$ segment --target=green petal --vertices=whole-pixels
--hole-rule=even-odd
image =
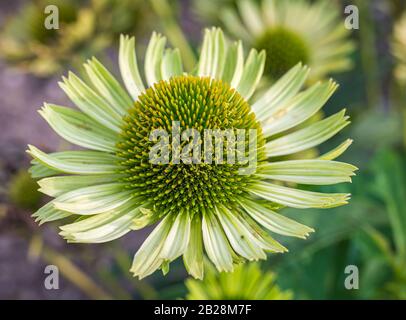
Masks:
[[[214,49],[212,66],[210,74],[211,77],[217,79],[221,79],[221,77],[223,73],[226,55],[226,44],[222,30],[218,28],[215,34],[213,39],[214,43]]]
[[[149,87],[156,83],[162,80],[161,69],[161,64],[163,56],[165,46],[166,42],[166,38],[161,35],[154,32],[152,36],[148,45],[145,57],[145,74]]]
[[[226,54],[225,64],[222,76],[222,80],[230,84],[231,88],[236,88],[240,81],[243,72],[244,66],[244,56],[242,42],[238,41],[228,47],[227,56]]]
[[[170,230],[172,223],[171,218],[168,214],[152,232],[144,242],[135,255],[133,261],[132,266],[130,270],[136,278],[137,275],[141,279],[151,274],[161,267],[163,260],[159,258],[159,254],[165,242],[167,236]]]
[[[210,72],[211,63],[212,59],[213,47],[212,49],[213,43],[212,39],[213,35],[213,30],[207,29],[204,30],[204,35],[203,42],[199,59],[197,71],[197,75],[200,76],[207,76]]]
[[[252,105],[252,108],[260,121],[266,121],[274,113],[276,109],[294,97],[299,91],[303,85],[309,73],[309,68],[299,63],[278,80],[261,98]]]
[[[99,214],[80,220],[77,222],[60,227],[61,230],[60,235],[61,235],[70,242],[75,243],[101,243],[114,240],[122,236],[131,231],[130,227],[134,218],[143,213],[139,210],[140,206],[133,204],[126,204],[126,205],[105,213]]]
[[[255,49],[251,49],[251,50],[245,63],[243,72],[241,80],[236,89],[246,100],[249,100],[258,85],[263,73],[265,64],[265,51],[261,51],[259,54]]]
[[[52,128],[57,133],[63,138],[72,143],[86,148],[99,151],[114,152],[117,139],[116,134],[95,122],[89,117],[82,113],[69,108],[49,104],[45,104],[43,108],[39,112]]]
[[[54,205],[57,209],[81,215],[91,215],[106,212],[122,206],[133,198],[131,190],[125,190],[125,184],[119,183],[109,183],[111,184],[106,184],[87,187],[74,190],[64,194],[55,199]]]
[[[217,208],[217,216],[224,230],[231,245],[235,252],[239,254],[250,261],[255,260],[262,259],[266,259],[266,255],[257,242],[253,235],[247,229],[243,222],[235,215],[230,212],[230,210],[223,206],[219,205]]]
[[[43,178],[59,174],[61,172],[58,170],[54,170],[42,164],[35,160],[32,160],[32,165],[29,171],[33,179]]]
[[[84,65],[86,71],[92,83],[102,97],[113,107],[114,107],[117,112],[122,115],[126,115],[127,111],[133,104],[132,100],[127,93],[120,84],[113,76],[94,56],[91,60],[88,60],[87,64]]]
[[[247,31],[245,27],[242,23],[237,14],[232,8],[226,8],[221,11],[220,17],[222,21],[226,27],[228,31],[232,33],[236,39],[241,39],[247,42],[253,41],[252,40],[252,36]]]
[[[221,78],[223,71],[224,67],[226,50],[226,46],[224,36],[222,30],[218,28],[213,28],[209,29],[206,29],[199,61],[198,68],[198,75],[204,77]]]
[[[115,173],[120,167],[116,165],[119,159],[115,156],[107,153],[95,151],[67,151],[48,154],[44,153],[34,146],[28,145],[29,149],[27,152],[42,164],[53,170],[56,170],[64,173],[75,174],[102,174]]]
[[[323,160],[333,160],[337,158],[345,152],[352,143],[353,141],[352,139],[348,139],[332,150],[320,156],[318,159]]]
[[[206,213],[206,211],[203,215],[202,225],[202,229],[204,244],[207,254],[210,259],[215,265],[219,271],[233,271],[233,262],[228,241],[217,219],[213,213]]]
[[[345,110],[344,110],[319,122],[312,124],[302,129],[284,136],[275,140],[271,141],[266,144],[267,156],[270,157],[281,156],[296,153],[319,145],[333,136],[349,124],[348,116],[345,116]]]
[[[185,213],[179,213],[176,218],[172,225],[171,229],[165,241],[165,243],[159,255],[160,258],[167,261],[173,261],[184,253],[187,247],[189,242],[190,232],[190,219],[189,214]]]
[[[265,250],[272,253],[283,253],[289,250],[286,248],[273,238],[266,232],[248,215],[241,211],[241,215],[243,216],[243,220],[250,229],[251,234],[256,238],[260,246]]]
[[[318,83],[314,85],[310,88],[302,92],[286,103],[279,108],[275,109],[275,111],[266,122],[263,128],[263,134],[267,137],[274,135],[292,128],[307,120],[323,107],[323,106],[337,89],[338,85],[331,80],[322,84]]]
[[[38,181],[40,187],[39,191],[49,196],[54,197],[60,196],[62,194],[77,189],[94,185],[98,185],[106,183],[117,182],[123,175],[115,174],[108,174],[106,175],[90,175],[68,176],[62,176],[45,178]]]
[[[132,97],[135,102],[137,100],[139,95],[145,91],[145,88],[139,72],[138,67],[135,48],[135,38],[121,35],[120,38],[119,61],[119,65],[122,78],[127,89],[129,93]]]
[[[59,82],[59,85],[72,101],[80,110],[100,124],[113,131],[119,132],[122,125],[122,116],[101,97],[75,75],[73,73],[69,72],[68,78],[63,77],[63,82]]]
[[[255,201],[251,201],[247,199],[239,201],[240,204],[253,219],[261,225],[269,230],[278,234],[295,237],[302,238],[306,238],[309,234],[315,230],[277,213],[262,205]]]
[[[257,4],[250,0],[239,0],[237,4],[243,21],[252,35],[258,35],[262,33],[265,27],[262,22],[262,18]]]
[[[276,203],[295,208],[329,208],[347,204],[350,194],[333,193],[335,194],[313,192],[296,189],[273,184],[265,182],[260,182],[250,187],[249,192],[262,198]]]
[[[191,222],[189,243],[187,247],[183,256],[184,263],[187,270],[194,278],[202,280],[204,275],[203,249],[202,228],[202,224],[200,215],[195,215]]]
[[[297,183],[301,184],[322,185],[334,184],[344,182],[351,182],[351,176],[355,175],[354,171],[358,169],[356,167],[346,163],[333,161],[321,160],[290,160],[292,161],[271,162],[261,166],[261,168],[259,176],[265,179],[270,179]]]
[[[59,210],[55,208],[54,204],[54,200],[49,202],[34,213],[34,214],[31,216],[37,218],[34,220],[40,224],[38,225],[41,225],[47,222],[49,222],[62,219],[72,215],[71,213]]]
[[[162,60],[161,69],[162,79],[165,80],[169,80],[171,77],[181,75],[183,74],[183,70],[181,56],[179,49],[166,49]]]

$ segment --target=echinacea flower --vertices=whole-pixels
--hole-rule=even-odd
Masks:
[[[394,56],[396,60],[395,75],[397,79],[401,85],[406,85],[406,15],[405,13],[395,25],[394,28],[392,44],[392,51]]]
[[[219,19],[225,27],[225,31],[241,39],[246,43],[259,50],[265,49],[267,57],[264,75],[273,80],[277,79],[298,63],[302,62],[311,68],[310,81],[321,80],[331,73],[344,71],[350,68],[352,64],[349,56],[354,48],[354,44],[349,38],[350,31],[345,28],[344,21],[340,16],[340,8],[331,1],[317,0],[312,2],[307,0],[237,0],[235,1],[223,1],[223,9],[219,9],[219,1],[199,1],[199,8],[212,5],[214,10],[206,9],[206,12],[216,11]]]
[[[218,274],[211,265],[207,264],[207,272],[204,280],[200,280],[190,279],[186,280],[186,286],[188,290],[186,298],[189,300],[291,300],[293,295],[291,291],[287,291],[281,290],[279,286],[275,284],[276,276],[273,272],[263,272],[258,263],[247,263],[235,267],[233,272],[229,273],[222,272]]]
[[[285,206],[297,208],[328,208],[346,204],[350,194],[335,193],[329,194],[301,190],[295,187],[287,187],[284,183],[319,185],[349,182],[356,168],[351,165],[334,161],[350,144],[351,139],[316,160],[275,161],[281,156],[294,154],[319,145],[336,134],[349,123],[344,110],[321,121],[293,130],[316,113],[336,90],[337,85],[332,81],[315,84],[306,90],[300,91],[309,73],[309,68],[298,64],[254,102],[251,98],[261,78],[265,63],[265,53],[252,49],[245,60],[241,42],[230,43],[225,39],[221,29],[206,30],[198,64],[193,72],[188,73],[183,70],[179,49],[165,49],[166,38],[154,32],[147,48],[145,59],[145,82],[141,77],[137,62],[134,38],[121,36],[119,55],[119,65],[125,89],[97,59],[91,59],[84,65],[89,81],[84,81],[72,73],[59,84],[80,110],[46,103],[40,113],[52,128],[65,140],[89,150],[64,151],[47,154],[32,145],[28,147],[33,159],[32,175],[39,179],[40,190],[55,199],[33,214],[40,223],[66,218],[75,220],[61,227],[61,233],[69,242],[98,243],[114,240],[133,230],[157,223],[155,228],[136,253],[131,270],[135,276],[144,277],[159,269],[166,273],[170,262],[181,256],[189,273],[196,278],[203,278],[204,252],[219,271],[233,271],[235,261],[267,259],[266,252],[285,252],[286,248],[271,237],[262,227],[275,233],[304,239],[313,230],[276,212],[278,208]],[[201,163],[171,162],[155,163],[156,157],[150,157],[156,146],[150,134],[157,131],[170,132],[159,142],[177,138],[172,132],[177,122],[182,129],[194,129],[199,133],[217,129],[244,132],[237,144],[245,149],[237,154],[257,161],[247,170],[244,162],[220,163],[216,146],[214,161]],[[252,140],[248,145],[244,129]],[[228,150],[230,143],[222,145]]]
[[[125,32],[134,31],[145,24],[147,13],[144,2],[140,0],[123,0],[119,2],[111,0],[83,1],[78,0],[37,0],[24,3],[17,14],[7,21],[1,31],[0,42],[0,55],[10,64],[20,68],[27,72],[44,77],[60,72],[67,65],[75,65],[77,61],[82,62],[85,58],[101,52],[108,47],[118,34]],[[56,18],[58,21],[58,29],[47,28],[44,23],[50,18],[55,23]],[[52,4],[52,10],[47,11],[46,8]],[[57,13],[54,19],[51,14]]]

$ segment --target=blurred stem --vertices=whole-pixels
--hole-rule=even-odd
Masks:
[[[179,48],[182,54],[183,61],[186,68],[190,71],[193,69],[196,63],[196,57],[185,36],[175,18],[170,5],[167,0],[150,0],[150,1],[155,12],[161,20],[161,23],[169,39],[173,46]]]
[[[146,300],[157,299],[157,293],[153,287],[148,284],[145,280],[138,280],[131,276],[128,270],[129,270],[132,262],[129,257],[127,253],[121,249],[117,249],[115,254],[115,258],[119,267],[123,273],[138,292],[143,299]]]
[[[113,295],[115,299],[124,300],[130,300],[133,298],[132,297],[131,293],[127,292],[120,284],[117,278],[111,271],[111,270],[107,268],[102,268],[104,269],[100,269],[96,270],[98,277],[102,282],[108,289]]]
[[[360,14],[360,50],[363,70],[365,76],[368,107],[371,108],[380,105],[381,89],[379,79],[379,70],[376,46],[375,27],[373,20],[371,9],[371,1],[361,0],[356,0],[355,3],[358,6]]]
[[[47,247],[42,247],[42,255],[43,259],[52,264],[56,265],[59,269],[62,275],[76,286],[81,290],[88,296],[93,299],[102,299],[107,300],[113,298],[109,295],[101,288],[88,276],[83,272],[74,264],[68,259],[63,255]]]

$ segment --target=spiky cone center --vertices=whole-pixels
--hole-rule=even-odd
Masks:
[[[224,139],[223,152],[223,163],[216,162],[216,154],[213,154],[212,163],[206,163],[203,158],[200,163],[174,163],[172,154],[169,163],[151,164],[150,151],[157,141],[151,141],[150,134],[156,130],[163,130],[168,133],[171,143],[176,138],[172,131],[176,122],[180,125],[181,134],[186,129],[196,129],[202,138],[207,129],[233,130],[245,129],[246,137],[243,143],[248,144],[248,129],[255,129],[257,161],[264,161],[265,157],[263,149],[265,142],[261,127],[249,105],[240,94],[223,81],[188,75],[174,77],[167,81],[161,81],[145,91],[129,111],[117,146],[119,150],[116,154],[124,160],[120,163],[126,176],[125,181],[134,192],[135,196],[145,197],[160,215],[183,212],[193,214],[214,209],[215,205],[220,203],[230,207],[236,201],[236,197],[243,194],[248,186],[258,178],[253,174],[240,174],[239,169],[245,165],[236,161],[234,164],[227,163],[228,140]],[[246,144],[245,149],[247,155],[249,148]],[[181,150],[187,141],[181,143]]]
[[[269,75],[273,79],[278,79],[298,63],[308,64],[310,59],[308,44],[306,42],[299,34],[284,27],[275,27],[267,30],[256,40],[255,47],[260,50],[264,49],[266,53],[265,75]]]

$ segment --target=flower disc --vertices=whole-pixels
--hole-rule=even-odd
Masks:
[[[272,28],[266,31],[257,41],[255,47],[259,49],[265,49],[267,54],[265,69],[265,73],[267,73],[274,79],[279,78],[298,63],[309,64],[309,51],[305,42],[301,37],[294,32],[282,27],[278,27],[276,28]]]
[[[246,141],[250,129],[256,129],[256,139],[257,160],[261,161],[264,157],[263,149],[264,143],[261,127],[249,105],[240,94],[223,81],[193,76],[176,76],[167,81],[161,81],[145,91],[131,109],[126,117],[120,140],[118,144],[119,151],[117,155],[125,160],[121,161],[126,176],[125,180],[134,191],[134,195],[140,195],[151,200],[152,204],[160,213],[165,214],[173,211],[177,212],[184,211],[194,213],[213,208],[216,203],[230,204],[236,200],[236,195],[243,193],[247,185],[254,179],[253,175],[241,175],[239,169],[244,166],[236,160],[234,164],[227,163],[226,143],[224,143],[223,163],[216,163],[216,154],[214,154],[212,163],[205,163],[203,158],[200,163],[193,163],[189,164],[182,162],[174,164],[173,153],[169,162],[165,164],[153,164],[150,160],[150,150],[157,143],[150,140],[150,134],[155,130],[163,130],[167,132],[171,142],[176,138],[172,131],[175,120],[180,124],[180,136],[185,129],[194,129],[198,131],[202,140],[206,129],[234,130],[245,129]],[[248,146],[245,146],[245,155],[248,155]],[[187,142],[183,141],[180,145],[182,149]]]

